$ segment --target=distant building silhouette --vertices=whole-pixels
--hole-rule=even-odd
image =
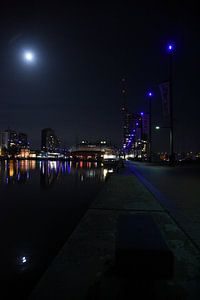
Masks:
[[[9,135],[7,131],[2,131],[4,132],[0,132],[0,147],[1,149],[5,148],[8,149]]]
[[[27,134],[23,133],[20,132],[18,136],[18,143],[21,149],[22,148],[27,148],[29,144],[28,141],[28,139]]]
[[[55,152],[59,151],[60,142],[53,129],[49,128],[44,128],[41,133],[41,150],[47,152]]]

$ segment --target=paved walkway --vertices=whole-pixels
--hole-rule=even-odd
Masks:
[[[135,295],[138,292],[150,298],[147,299],[171,300],[200,299],[200,257],[198,249],[195,246],[171,217],[168,212],[127,168],[123,168],[116,174],[110,176],[101,192],[97,197],[51,265],[46,272],[29,298],[32,300],[51,299],[59,300],[62,299],[77,300],[136,299],[141,299]],[[115,243],[116,219],[120,213],[141,214],[151,214],[159,226],[162,233],[175,256],[175,274],[173,280],[167,281],[156,281],[152,289],[153,282],[144,282],[144,286],[138,286],[137,282],[118,279],[113,271],[115,247]]]
[[[200,183],[200,163],[188,163],[177,165],[176,167],[172,167],[164,165],[127,161],[126,163],[130,169],[141,181],[170,212],[188,235],[193,239],[199,249],[200,249]]]

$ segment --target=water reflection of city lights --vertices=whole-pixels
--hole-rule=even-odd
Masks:
[[[32,176],[32,170],[40,168],[40,176],[46,185],[52,184],[57,181],[58,181],[61,176],[65,174],[69,174],[73,176],[76,173],[78,173],[79,181],[83,182],[89,180],[91,181],[96,180],[104,181],[108,173],[112,173],[114,170],[108,167],[104,168],[101,163],[84,161],[75,162],[70,161],[63,161],[65,162],[57,161],[44,160],[39,162],[32,160],[9,160],[1,163],[1,172],[2,174],[0,179],[4,179],[1,181],[5,184],[13,184],[17,183],[24,184],[31,180]]]
[[[107,169],[103,169],[103,174],[104,180],[106,178],[108,171]]]
[[[14,168],[13,163],[10,163],[9,168],[9,176],[12,177],[14,176]]]
[[[35,170],[36,168],[36,161],[34,160],[30,160],[30,168],[31,170]]]
[[[27,160],[22,160],[20,163],[20,167],[21,171],[28,171],[29,169],[29,161]]]
[[[114,172],[114,169],[112,168],[110,169],[103,169],[103,178],[105,179],[107,177],[108,173],[110,174]]]
[[[42,167],[42,172],[44,175],[45,171],[45,167],[43,162]]]
[[[69,175],[71,171],[72,162],[70,160],[70,163],[67,163],[67,169]]]
[[[91,162],[87,162],[87,168],[91,168]]]
[[[94,170],[90,170],[89,172],[89,176],[92,177],[96,176],[95,175],[95,174]]]
[[[56,170],[57,165],[56,162],[57,161],[49,161],[50,168]]]

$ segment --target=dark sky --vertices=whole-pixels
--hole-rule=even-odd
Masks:
[[[153,108],[153,123],[167,126],[162,118],[161,100],[158,84],[168,77],[168,57],[165,50],[166,42],[173,41],[176,45],[176,52],[174,56],[174,88],[175,146],[176,150],[200,150],[200,144],[199,133],[200,129],[199,114],[200,107],[199,94],[199,55],[200,51],[199,34],[200,30],[197,5],[194,1],[136,1],[94,2],[60,1],[6,1],[1,2],[0,15],[0,35],[1,39],[0,60],[0,131],[9,127],[18,131],[27,132],[33,147],[39,147],[40,141],[41,129],[45,127],[52,127],[59,137],[68,145],[82,139],[95,140],[103,138],[111,141],[116,144],[120,144],[122,137],[122,128],[121,110],[122,100],[120,90],[120,82],[122,77],[127,77],[128,93],[128,103],[130,111],[136,112],[149,110],[145,93],[151,87],[154,91]],[[153,135],[154,150],[168,150],[168,144],[169,133],[167,129],[163,129]],[[35,64],[29,66],[22,61],[22,54],[24,49],[34,50],[37,57]]]

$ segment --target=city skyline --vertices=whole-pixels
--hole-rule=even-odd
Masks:
[[[56,152],[61,153],[64,151],[72,150],[74,147],[78,147],[80,145],[96,145],[103,144],[109,145],[117,149],[122,153],[131,155],[135,153],[135,157],[136,156],[141,153],[142,147],[144,150],[144,154],[148,153],[148,147],[149,139],[148,135],[149,129],[149,115],[143,112],[137,113],[127,112],[125,120],[128,129],[124,133],[123,143],[119,145],[113,144],[111,140],[107,140],[102,137],[98,139],[93,140],[89,140],[83,137],[78,140],[74,143],[69,144],[65,144],[64,142],[57,133],[53,128],[42,128],[38,137],[38,147],[34,147],[31,140],[31,137],[27,135],[27,133],[11,128],[4,130],[0,130],[0,153],[3,157],[4,156],[1,152],[4,148],[8,150],[12,148],[12,144],[18,147],[18,150],[22,149],[31,151],[44,152]],[[193,155],[193,157],[199,158],[200,150],[194,151],[190,151],[190,148],[185,151],[175,151],[175,154]],[[171,153],[169,151],[161,150],[162,151],[153,152],[158,158],[160,154],[164,153],[169,155]],[[155,132],[161,129],[159,126],[154,127]],[[44,132],[48,132],[46,137],[44,137]]]
[[[198,82],[198,59],[199,47],[198,30],[199,26],[195,3],[191,2],[189,7],[185,1],[180,6],[171,2],[161,5],[155,2],[123,5],[119,2],[111,4],[96,3],[87,8],[82,4],[74,4],[40,5],[40,12],[37,11],[37,4],[32,4],[31,9],[24,7],[23,3],[11,5],[7,4],[3,5],[1,21],[1,39],[2,43],[0,63],[2,71],[0,75],[0,129],[9,127],[27,132],[28,136],[32,137],[32,144],[34,148],[38,148],[40,144],[38,137],[42,128],[51,127],[57,132],[65,144],[73,144],[82,139],[95,140],[102,137],[118,145],[122,145],[122,120],[121,109],[123,102],[121,91],[121,79],[126,76],[127,82],[127,104],[130,112],[137,113],[141,111],[148,112],[148,105],[146,97],[146,91],[151,88],[154,92],[154,99],[152,105],[152,121],[154,125],[166,126],[163,119],[161,97],[158,85],[168,77],[168,56],[165,48],[168,41],[173,41],[176,45],[174,61],[174,103],[175,151],[198,151],[200,147],[198,136],[200,128],[198,117],[200,106],[197,96]],[[168,150],[169,145],[169,132],[163,128],[160,132],[152,131],[153,151]],[[31,49],[35,54],[36,60],[34,64],[25,64],[21,58],[24,49]]]

